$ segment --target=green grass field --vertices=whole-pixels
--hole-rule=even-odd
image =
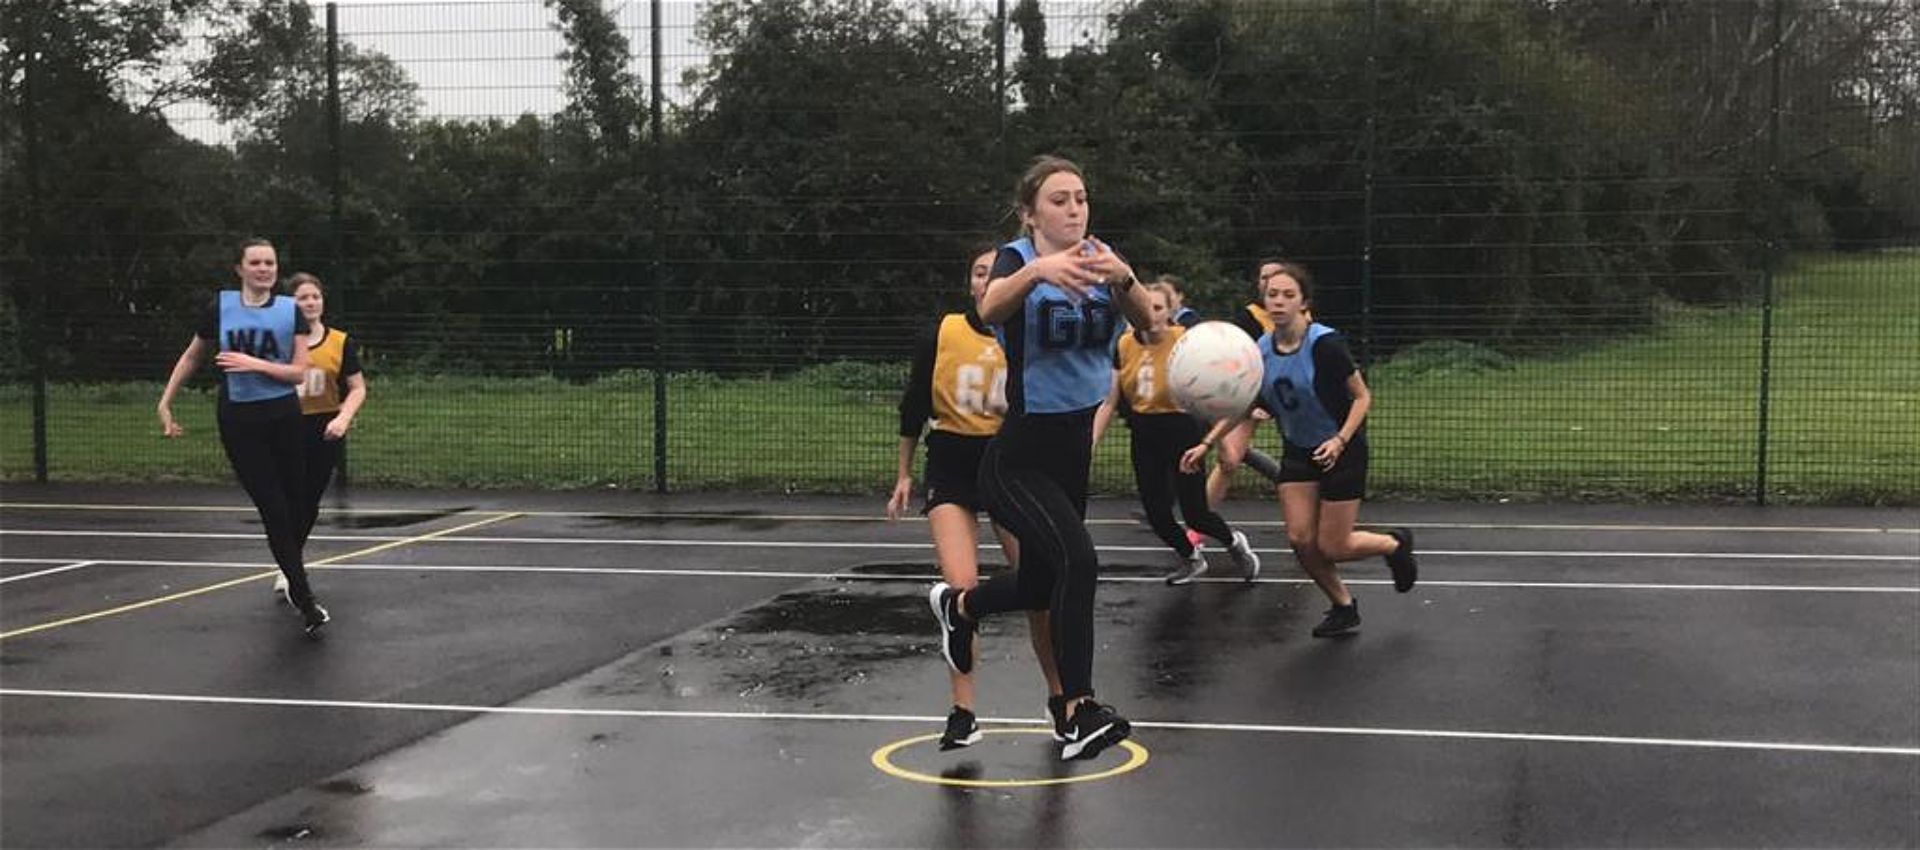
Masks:
[[[1760,315],[1758,309],[1675,309],[1654,330],[1571,353],[1499,362],[1406,357],[1373,368],[1373,491],[1382,497],[1750,500],[1756,479],[1760,374]],[[1778,280],[1767,462],[1769,500],[1798,502],[1920,504],[1920,253],[1808,257]],[[653,420],[650,378],[630,374],[577,385],[554,380],[375,376],[372,399],[352,438],[349,463],[356,483],[411,486],[651,488]],[[679,375],[669,381],[668,483],[675,489],[737,489],[879,493],[889,486],[896,438],[891,382],[844,380],[848,371],[826,367],[785,379],[725,380]],[[49,468],[54,480],[221,481],[231,476],[218,445],[208,392],[189,393],[175,404],[189,437],[160,439],[152,410],[160,387],[156,382],[49,388]],[[0,387],[0,478],[18,481],[32,477],[30,397],[25,386]],[[1130,490],[1123,437],[1104,441],[1094,470],[1098,491]]]

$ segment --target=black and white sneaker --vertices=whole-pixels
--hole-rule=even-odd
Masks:
[[[301,610],[305,632],[308,636],[315,637],[319,636],[321,628],[330,621],[330,616],[327,610],[316,601],[309,601],[308,605]]]
[[[983,736],[980,730],[974,712],[958,706],[954,706],[947,719],[946,727],[939,741],[939,749],[944,751],[966,747],[979,742]]]
[[[276,576],[272,590],[277,602],[290,606],[293,604],[290,595],[290,586],[284,574]]]
[[[1398,545],[1394,551],[1384,556],[1387,564],[1391,571],[1396,592],[1407,593],[1416,583],[1418,576],[1418,568],[1412,531],[1406,528],[1394,528],[1388,534],[1397,541]]]
[[[1165,577],[1166,584],[1176,586],[1190,584],[1208,571],[1209,566],[1200,547],[1196,546],[1188,556],[1181,556],[1175,553],[1176,563],[1174,570]]]
[[[1065,734],[1067,723],[1065,712],[1066,698],[1062,695],[1053,695],[1048,698],[1047,705],[1047,714],[1051,727],[1051,736],[1056,743],[1063,743],[1066,739]]]
[[[943,655],[953,670],[964,675],[971,672],[973,660],[973,645],[975,625],[959,615],[958,606],[960,591],[944,582],[938,582],[931,589],[928,596],[929,604],[940,626],[940,642]]]
[[[1257,578],[1261,569],[1260,559],[1243,532],[1234,529],[1229,546],[1229,555],[1237,567],[1241,570],[1244,581],[1251,582]]]
[[[1334,606],[1328,609],[1322,622],[1312,629],[1313,637],[1333,637],[1349,634],[1360,625],[1361,619],[1357,609],[1357,599],[1344,606]]]
[[[1126,739],[1131,733],[1130,723],[1107,706],[1099,704],[1090,698],[1082,701],[1066,725],[1061,753],[1062,760],[1081,760],[1094,758],[1105,749]]]

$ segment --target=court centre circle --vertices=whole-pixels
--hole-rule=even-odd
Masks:
[[[1138,769],[1149,760],[1149,751],[1133,740],[1124,740],[1118,745],[1129,753],[1127,761],[1110,769],[1083,775],[1038,779],[974,779],[950,778],[913,771],[894,764],[891,758],[895,752],[915,745],[937,741],[941,736],[935,733],[905,739],[884,745],[873,752],[870,761],[877,770],[900,779],[928,784],[976,788],[1005,788],[1036,787],[1087,782],[1115,777]],[[1007,734],[1049,734],[1047,729],[1019,728],[981,730],[984,735]]]

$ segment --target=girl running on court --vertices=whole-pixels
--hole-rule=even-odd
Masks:
[[[1373,556],[1384,556],[1398,592],[1408,592],[1418,579],[1412,532],[1401,527],[1384,534],[1354,530],[1360,503],[1364,496],[1368,454],[1364,424],[1372,398],[1341,333],[1311,320],[1311,281],[1306,270],[1297,264],[1271,261],[1262,265],[1262,298],[1275,326],[1257,341],[1263,358],[1264,380],[1257,403],[1279,423],[1283,435],[1282,481],[1277,488],[1290,545],[1300,564],[1333,605],[1312,632],[1316,638],[1350,633],[1361,623],[1356,602],[1339,575],[1337,563]],[[1198,470],[1212,447],[1243,420],[1245,415],[1217,423],[1200,443],[1189,449],[1182,458],[1182,469]]]
[[[1173,508],[1176,498],[1188,527],[1225,545],[1244,579],[1251,581],[1259,574],[1260,562],[1243,533],[1232,528],[1207,505],[1205,475],[1180,470],[1181,453],[1201,439],[1205,426],[1179,408],[1173,399],[1166,379],[1169,356],[1186,328],[1170,324],[1173,288],[1164,283],[1146,284],[1152,318],[1149,325],[1126,334],[1120,339],[1115,355],[1111,392],[1094,417],[1093,438],[1096,446],[1117,408],[1125,413],[1130,433],[1131,459],[1138,492],[1150,527],[1177,554],[1175,569],[1165,579],[1170,586],[1191,583],[1209,569],[1201,548],[1174,518]]]
[[[291,299],[276,294],[278,263],[274,246],[262,238],[244,243],[236,270],[241,287],[220,292],[196,328],[196,334],[176,362],[157,406],[163,435],[173,439],[185,434],[172,415],[171,404],[181,385],[200,366],[209,351],[218,351],[213,360],[221,370],[216,418],[222,443],[236,476],[259,512],[273,557],[289,584],[289,598],[302,616],[306,631],[313,636],[330,618],[310,589],[303,561],[300,510],[305,498],[305,439],[295,386],[304,381],[309,364],[308,332]]]
[[[986,246],[974,256],[970,270],[971,304],[965,312],[944,314],[920,339],[900,406],[897,478],[886,510],[889,520],[897,519],[908,505],[913,491],[912,458],[923,430],[927,431],[924,508],[944,585],[964,590],[973,588],[978,580],[978,511],[983,507],[976,491],[980,460],[1005,411],[1006,363],[996,338],[976,314],[998,248]],[[944,750],[968,746],[981,739],[975,711],[973,667],[977,660],[977,651],[972,656],[948,659],[953,704],[939,746]],[[1053,700],[1062,690],[1049,641],[1046,611],[1028,613],[1032,646]],[[1017,541],[996,524],[995,530],[1009,564],[1018,567]]]
[[[1129,265],[1109,246],[1089,235],[1087,189],[1078,166],[1051,155],[1036,160],[1017,185],[1015,206],[1027,235],[1000,248],[980,308],[981,318],[995,326],[1008,362],[1007,417],[981,460],[979,487],[992,519],[1019,540],[1020,564],[1015,576],[984,579],[972,591],[939,584],[931,591],[948,659],[971,658],[976,621],[1001,612],[1049,610],[1052,646],[1064,692],[1054,719],[1063,759],[1088,759],[1130,735],[1130,724],[1110,707],[1093,701],[1094,605],[1099,565],[1084,519],[1091,459],[1092,418],[1112,382],[1108,345],[1114,335],[1118,309],[1140,326],[1148,324],[1146,299]]]
[[[343,330],[324,324],[325,288],[317,276],[301,271],[289,277],[288,284],[296,306],[307,329],[309,364],[304,381],[296,388],[303,415],[306,447],[305,490],[300,507],[299,539],[303,549],[316,522],[322,499],[343,455],[347,435],[367,395],[367,386],[361,366],[358,343]],[[290,601],[288,579],[283,575],[275,580],[274,593],[284,601]]]

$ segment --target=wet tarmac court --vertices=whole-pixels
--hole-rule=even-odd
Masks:
[[[1136,725],[1133,745],[1063,765],[1043,726],[1044,692],[1021,617],[989,623],[982,633],[978,707],[987,736],[972,748],[940,753],[935,743],[949,700],[924,591],[933,574],[924,523],[877,521],[880,500],[366,492],[324,518],[309,549],[316,586],[336,617],[324,641],[306,640],[288,609],[273,603],[258,522],[227,488],[8,487],[0,511],[0,838],[5,846],[928,846],[1920,846],[1920,514],[1910,510],[1380,504],[1361,519],[1414,526],[1422,553],[1422,584],[1396,595],[1378,562],[1349,565],[1365,621],[1358,636],[1328,641],[1307,636],[1326,604],[1290,560],[1272,505],[1231,504],[1268,565],[1257,583],[1242,583],[1220,553],[1207,582],[1171,589],[1156,580],[1171,558],[1116,499],[1093,506],[1105,574],[1098,594],[1096,687]]]

